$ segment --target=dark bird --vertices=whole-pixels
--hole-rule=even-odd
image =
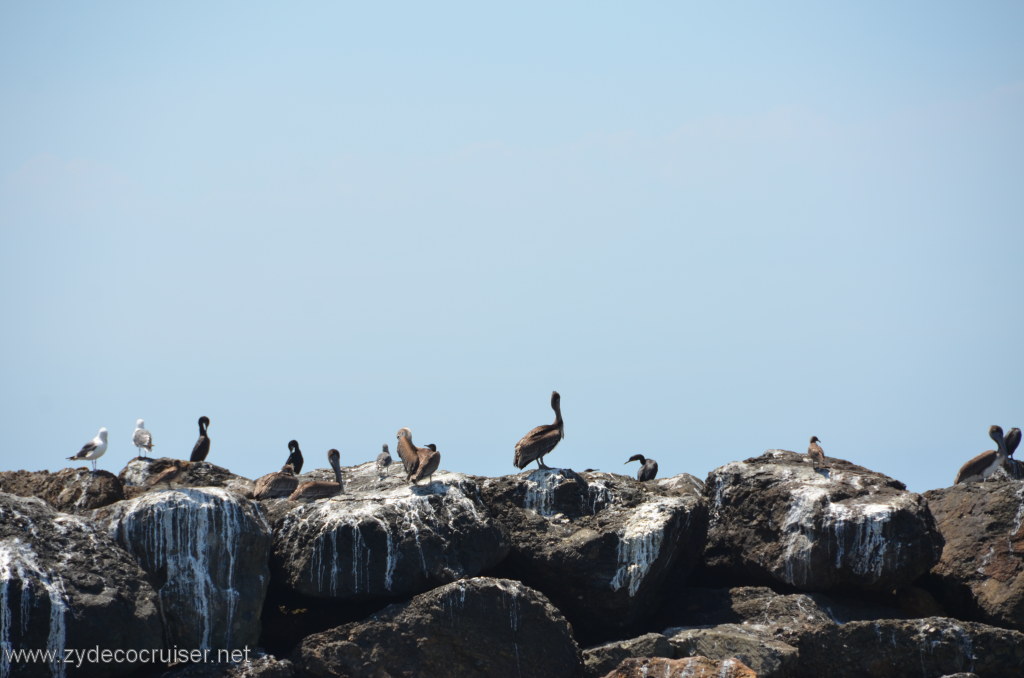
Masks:
[[[136,427],[133,433],[132,441],[134,446],[136,446],[139,453],[136,458],[141,458],[143,455],[142,449],[147,453],[151,453],[153,445],[152,434],[145,428],[144,419],[137,419]]]
[[[639,461],[641,465],[637,474],[637,479],[642,482],[652,480],[656,477],[658,470],[658,465],[655,460],[646,458],[641,454],[635,454],[629,458],[626,464],[635,461]]]
[[[343,492],[343,487],[340,466],[340,452],[336,449],[330,449],[327,453],[328,461],[334,472],[335,476],[335,482],[321,481],[309,481],[301,484],[288,496],[289,500],[316,499],[334,496]]]
[[[419,458],[416,447],[412,441],[411,436],[411,429],[404,427],[397,432],[396,436],[398,441],[397,446],[397,452],[401,460],[408,479],[415,473],[419,462]]]
[[[416,471],[410,480],[414,484],[418,484],[419,480],[426,477],[429,478],[428,482],[431,482],[433,473],[437,471],[440,463],[441,455],[437,450],[435,444],[429,444],[425,447],[421,448],[417,448],[418,462]]]
[[[1022,434],[1020,428],[1014,427],[1009,430],[1005,436],[1004,441],[1006,452],[1009,457],[1012,457],[1015,451],[1018,447],[1021,441]]]
[[[300,474],[304,461],[299,445],[295,439],[288,442],[288,448],[290,452],[289,456],[286,461],[286,464],[290,464],[294,470],[295,474]]]
[[[290,463],[286,463],[280,471],[267,474],[259,478],[255,482],[253,498],[258,500],[263,499],[288,497],[298,486],[298,482],[294,468]]]
[[[190,459],[191,462],[200,462],[205,461],[210,449],[210,439],[207,435],[207,428],[211,422],[207,416],[201,416],[198,421],[199,429],[199,437],[193,449]]]
[[[817,468],[825,464],[825,456],[822,448],[819,443],[820,442],[817,436],[811,436],[809,444],[807,454],[812,459],[813,465]]]
[[[379,477],[384,478],[389,472],[390,466],[393,461],[387,444],[383,444],[381,453],[376,457],[376,465]]]
[[[543,463],[543,457],[552,450],[564,436],[564,426],[560,409],[560,394],[553,390],[551,398],[551,406],[555,413],[555,419],[554,423],[539,426],[533,429],[517,442],[515,447],[514,464],[518,469],[523,469],[531,462],[536,460],[539,468],[546,469],[551,468]]]
[[[997,449],[985,451],[968,461],[962,466],[954,480],[954,484],[959,484],[963,482],[985,480],[1004,464],[1008,456],[1002,429],[996,425],[992,425],[989,430],[989,436],[997,444]]]
[[[71,460],[83,460],[92,462],[92,472],[96,473],[96,460],[106,452],[108,443],[108,432],[105,427],[101,427],[97,435],[83,446],[78,453],[66,459]]]

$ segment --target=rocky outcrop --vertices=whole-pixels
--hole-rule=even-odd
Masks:
[[[568,678],[582,675],[582,662],[569,624],[544,596],[518,582],[491,578],[475,578],[451,583],[415,597],[407,604],[393,605],[361,622],[349,624],[307,637],[295,653],[294,662],[304,676],[348,676],[352,678],[383,676],[430,676],[434,678],[463,678],[501,676],[556,676]]]
[[[228,469],[206,462],[190,462],[169,458],[134,458],[123,468],[118,477],[126,488],[126,493],[130,499],[150,489],[160,490],[175,487],[216,487],[223,488],[247,498],[252,498],[254,481],[232,473]],[[151,484],[162,474],[172,467],[183,468],[182,472],[174,476],[173,480],[166,484],[162,482],[155,487]]]
[[[653,657],[674,658],[675,650],[666,637],[660,633],[649,633],[633,638],[607,643],[583,650],[584,670],[586,678],[600,678],[618,666],[623,660],[631,658],[646,658]]]
[[[296,678],[297,674],[293,663],[286,659],[280,660],[271,655],[263,655],[234,664],[212,664],[208,663],[186,664],[161,674],[160,678]]]
[[[703,656],[713,660],[739,659],[757,674],[758,678],[790,678],[798,665],[799,653],[796,647],[775,639],[765,630],[752,625],[724,624],[712,627],[700,628],[669,629],[664,632],[675,651],[674,657]]]
[[[291,589],[306,596],[346,600],[387,599],[414,594],[465,577],[474,576],[502,561],[509,547],[502,528],[493,520],[481,499],[477,483],[466,475],[443,472],[435,472],[433,482],[412,486],[394,477],[381,482],[371,464],[345,471],[345,493],[304,505],[277,499],[265,503],[274,521],[273,563],[276,575]]]
[[[606,678],[651,678],[655,676],[659,678],[758,678],[757,673],[737,659],[715,660],[698,656],[679,659],[649,658],[645,659],[626,659],[615,669],[607,674]]]
[[[960,617],[1024,631],[1024,481],[1010,480],[972,482],[927,492],[925,496],[945,542],[940,561],[932,570],[926,584],[950,611]]]
[[[982,678],[1001,678],[1024,675],[1024,633],[939,616],[919,619],[858,621],[823,630],[812,638],[801,650],[799,678],[814,678],[827,675],[833,678],[929,678],[962,672],[973,673]]]
[[[725,465],[712,471],[705,486],[711,511],[705,560],[709,572],[726,580],[773,583],[808,591],[822,591],[841,587],[883,591],[911,583],[937,563],[943,542],[922,496],[906,491],[902,483],[842,460],[829,458],[827,468],[815,469],[807,455],[773,449],[759,457]]]
[[[629,628],[656,610],[670,575],[683,578],[699,557],[706,530],[706,504],[697,492],[682,485],[659,494],[659,486],[614,474],[595,472],[576,473],[568,469],[550,469],[486,480],[482,488],[486,502],[510,535],[512,550],[501,571],[547,594],[566,614],[578,632],[589,637],[600,637],[618,629]]]
[[[126,498],[119,478],[109,472],[100,470],[94,474],[87,468],[66,468],[52,473],[48,471],[10,471],[0,472],[0,492],[26,497],[37,497],[45,501],[60,512],[81,514]]]
[[[157,582],[166,636],[168,644],[191,649],[228,649],[255,646],[260,634],[260,615],[269,580],[270,527],[256,503],[221,488],[184,488],[152,491],[104,510],[96,516],[106,524],[109,534],[121,544]]]
[[[111,650],[158,649],[164,646],[156,593],[130,555],[80,517],[58,512],[38,498],[24,498],[0,493],[0,677],[63,676],[73,668],[57,661],[13,661],[6,650],[32,650],[53,651],[63,661],[64,651],[100,647]],[[139,667],[128,663],[103,663],[89,666],[91,676],[112,676],[128,674]]]

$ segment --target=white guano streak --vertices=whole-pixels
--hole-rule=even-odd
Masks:
[[[661,554],[667,527],[676,514],[676,510],[682,507],[684,503],[681,498],[662,498],[640,505],[626,522],[621,532],[617,534],[619,540],[617,547],[617,570],[610,583],[612,591],[627,587],[631,598],[636,595],[655,562]]]
[[[55,658],[49,665],[51,677],[61,678],[66,674],[63,659],[66,636],[65,617],[69,607],[62,579],[41,566],[31,546],[16,539],[6,539],[0,543],[0,678],[8,678],[11,668],[8,652],[13,649],[12,631],[11,586],[12,580],[20,583],[20,605],[19,614],[22,636],[27,632],[30,610],[33,600],[31,589],[34,581],[38,581],[44,590],[49,603],[49,625],[46,650]]]

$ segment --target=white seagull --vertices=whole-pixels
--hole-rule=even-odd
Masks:
[[[108,432],[105,427],[101,427],[96,437],[86,443],[76,455],[68,458],[70,460],[83,460],[92,461],[94,474],[96,471],[96,460],[104,454],[107,448],[107,436]]]
[[[144,420],[140,418],[136,423],[136,427],[133,433],[132,441],[139,451],[138,458],[143,456],[143,449],[148,453],[152,452],[153,443],[151,433],[144,428]]]

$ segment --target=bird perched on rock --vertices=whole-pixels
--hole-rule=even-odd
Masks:
[[[424,477],[431,477],[438,467],[440,460],[440,453],[436,451],[436,446],[418,447],[412,441],[410,428],[402,428],[397,432],[398,444],[398,453],[407,475],[407,480],[413,483]]]
[[[97,435],[83,446],[78,453],[66,459],[71,460],[83,460],[92,462],[92,472],[96,473],[96,460],[106,452],[108,443],[108,432],[105,427],[101,427]]]
[[[301,473],[302,468],[304,461],[298,442],[295,439],[288,442],[288,448],[290,452],[289,456],[286,461],[286,464],[290,464],[294,470],[295,474]]]
[[[390,466],[393,461],[387,444],[383,444],[382,451],[376,458],[376,467],[380,478],[385,477],[389,472]]]
[[[1024,474],[1024,469],[1019,461],[1013,458],[1014,453],[1021,441],[1021,428],[1013,427],[1005,435],[1004,441],[1008,457],[1006,463],[1007,469],[1013,478],[1020,479]]]
[[[555,413],[555,421],[551,424],[546,424],[534,428],[518,441],[515,447],[514,464],[517,468],[522,469],[536,459],[539,468],[550,469],[543,461],[543,457],[551,452],[564,436],[564,426],[560,409],[560,395],[557,391],[553,391],[551,397],[551,406]]]
[[[257,479],[254,485],[253,498],[259,500],[263,499],[288,497],[298,486],[298,482],[293,465],[287,462],[280,471],[267,474]]]
[[[316,499],[335,496],[343,492],[343,486],[340,465],[340,451],[332,448],[327,453],[328,461],[335,475],[335,481],[309,481],[301,484],[288,496],[289,500]]]
[[[149,478],[148,483],[150,487],[155,487],[161,483],[166,483],[170,489],[171,483],[183,475],[191,466],[191,462],[175,459],[169,461],[168,466],[153,476]],[[157,464],[162,463],[158,460]]]
[[[991,425],[989,431],[989,436],[996,444],[997,450],[988,450],[971,459],[962,466],[954,480],[954,484],[972,481],[985,480],[1001,467],[1003,467],[1008,457],[1002,429],[996,425]]]
[[[817,436],[811,436],[809,444],[807,454],[812,459],[813,465],[817,468],[825,464],[825,456],[822,448],[819,443],[820,442]]]
[[[658,465],[655,460],[646,458],[641,454],[635,454],[629,458],[626,464],[635,461],[639,461],[641,465],[637,474],[637,479],[642,482],[652,480],[656,477],[658,470]]]
[[[144,420],[140,418],[136,423],[136,427],[133,433],[132,442],[139,452],[136,458],[141,458],[143,455],[142,449],[147,453],[151,453],[153,445],[152,435],[145,427]]]
[[[205,461],[210,449],[210,439],[207,434],[207,429],[210,423],[209,417],[201,416],[198,421],[199,429],[199,437],[193,449],[190,459],[191,462],[200,462]]]
[[[429,478],[428,482],[432,482],[432,476],[439,466],[441,456],[437,449],[435,444],[429,444],[423,448],[417,448],[418,462],[416,471],[410,480],[414,484],[418,484],[418,480],[425,477]]]

